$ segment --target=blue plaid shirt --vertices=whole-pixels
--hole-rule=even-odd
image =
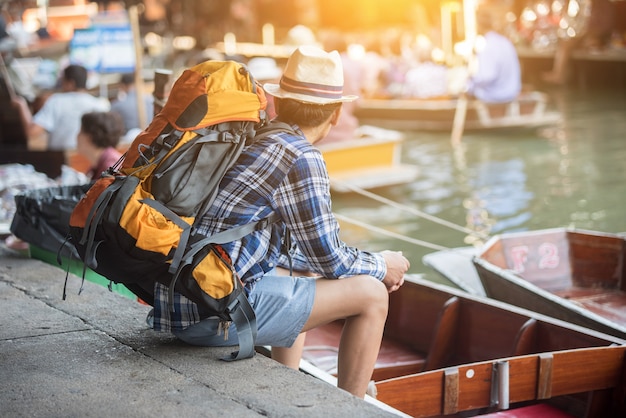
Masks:
[[[299,135],[283,132],[273,134],[246,148],[235,164],[227,173],[220,185],[220,190],[213,204],[201,221],[198,229],[202,234],[211,235],[230,228],[262,219],[276,212],[281,220],[270,227],[253,233],[240,240],[222,245],[232,260],[236,271],[248,290],[266,273],[278,266],[284,266],[284,257],[280,256],[281,240],[287,228],[297,248],[292,258],[294,269],[313,272],[328,278],[339,278],[362,274],[370,275],[382,280],[386,274],[386,263],[379,253],[369,253],[347,245],[339,238],[339,226],[331,210],[330,182],[321,152],[306,140],[299,129],[293,127]],[[155,290],[155,304],[154,329],[164,331],[183,329],[200,320],[196,305],[180,294],[175,293],[176,316],[170,318],[167,287],[157,283]]]

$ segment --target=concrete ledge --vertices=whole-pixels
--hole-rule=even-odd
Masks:
[[[70,274],[67,300],[61,300],[65,272],[54,266],[16,254],[0,247],[0,299],[3,309],[0,318],[0,380],[4,389],[0,392],[0,411],[2,416],[104,416],[145,417],[161,416],[300,417],[378,417],[394,415],[302,372],[292,370],[261,355],[248,360],[229,363],[218,360],[233,350],[228,348],[204,348],[187,346],[169,335],[154,332],[144,323],[149,307],[109,291],[103,287],[86,281],[81,295],[77,294],[81,279]]]

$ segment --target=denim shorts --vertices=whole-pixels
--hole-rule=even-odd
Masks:
[[[255,284],[248,298],[256,314],[258,331],[255,345],[267,345],[279,347],[290,347],[298,336],[311,313],[315,295],[315,278],[266,275]],[[228,331],[228,340],[224,340],[224,335],[218,335],[219,318],[208,318],[181,331],[172,331],[176,337],[189,344],[201,346],[229,346],[238,345],[238,338],[236,328],[232,323]]]

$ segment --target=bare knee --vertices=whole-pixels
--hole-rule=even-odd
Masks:
[[[355,278],[359,280],[357,287],[362,298],[361,305],[363,310],[362,313],[386,317],[388,311],[389,297],[387,289],[383,283],[373,277],[367,276],[359,276]]]
[[[305,331],[338,319],[365,317],[374,321],[386,321],[389,299],[388,293],[385,285],[373,277],[364,275],[341,279],[317,279],[316,284],[316,293],[312,311],[303,329]]]

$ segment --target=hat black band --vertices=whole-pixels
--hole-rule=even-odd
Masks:
[[[343,89],[341,86],[331,86],[313,83],[302,82],[283,76],[280,81],[280,86],[282,89],[291,93],[331,99],[342,99]]]

